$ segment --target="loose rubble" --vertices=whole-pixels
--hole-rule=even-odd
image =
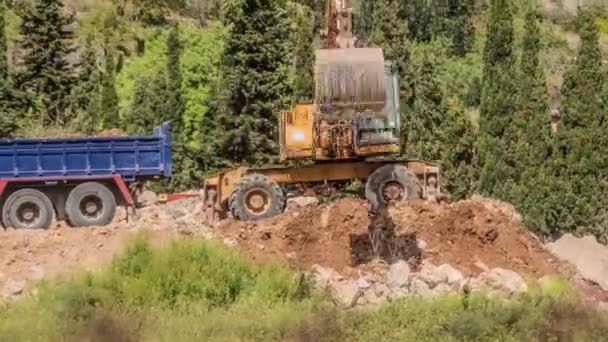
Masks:
[[[243,222],[228,218],[211,227],[203,224],[204,208],[200,199],[196,197],[160,205],[149,193],[145,207],[138,209],[135,216],[122,211],[111,226],[75,230],[62,223],[47,231],[7,230],[0,233],[0,284],[4,301],[27,294],[35,282],[56,277],[63,272],[83,269],[95,271],[105,266],[139,230],[149,230],[153,244],[161,246],[175,239],[215,239],[234,249],[240,250],[257,262],[282,262],[299,270],[310,270],[315,276],[315,288],[327,289],[339,305],[346,308],[365,305],[375,305],[413,296],[434,297],[450,293],[473,291],[493,291],[508,295],[527,291],[529,282],[554,274],[565,276],[600,303],[608,303],[608,294],[582,278],[588,279],[607,288],[606,248],[590,238],[582,239],[567,236],[546,247],[525,229],[513,208],[501,202],[477,198],[448,205],[436,205],[414,202],[391,208],[397,238],[418,250],[419,258],[396,261],[389,265],[373,258],[367,228],[369,221],[366,201],[348,198],[321,206],[313,196],[290,199],[290,211],[270,219],[254,222]]]
[[[476,277],[465,279],[460,271],[448,264],[436,266],[426,262],[419,272],[411,272],[407,262],[399,261],[376,273],[377,277],[369,273],[367,278],[361,277],[357,280],[353,280],[340,274],[336,270],[316,265],[313,269],[316,281],[315,285],[316,289],[329,289],[332,296],[338,304],[345,308],[350,308],[356,306],[375,305],[393,301],[401,298],[417,296],[428,298],[436,297],[453,293],[497,290],[507,295],[528,291],[528,286],[520,275],[510,270],[498,268],[493,269]]]

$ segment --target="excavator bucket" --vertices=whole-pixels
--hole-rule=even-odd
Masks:
[[[385,117],[386,95],[386,88],[385,67],[383,50],[379,48],[353,48],[351,49],[325,49],[316,51],[315,78],[315,88],[314,111],[324,119],[333,120],[349,120],[362,113],[374,116]]]

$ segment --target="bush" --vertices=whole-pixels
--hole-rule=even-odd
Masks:
[[[517,296],[509,300],[491,299],[483,294],[466,296],[452,295],[434,299],[406,298],[375,309],[345,312],[337,308],[325,296],[310,293],[307,281],[278,266],[257,266],[234,252],[216,244],[200,241],[176,241],[163,249],[151,249],[147,235],[141,235],[103,272],[76,275],[53,284],[41,284],[37,294],[0,310],[0,341],[310,341],[540,341],[555,340],[582,341],[601,340],[608,332],[608,320],[580,303],[579,299],[566,283],[557,279],[546,280],[542,286],[531,286],[529,293]]]

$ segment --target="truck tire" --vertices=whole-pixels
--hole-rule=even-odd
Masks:
[[[3,207],[2,212],[3,223],[6,228],[12,227],[18,229],[48,229],[52,222],[54,212],[52,204],[48,197],[40,191],[33,189],[21,189],[11,194],[6,201]]]
[[[403,165],[395,164],[389,164],[381,167],[377,169],[369,176],[366,184],[365,193],[366,199],[369,201],[372,208],[378,208],[382,204],[386,206],[409,200],[416,200],[421,198],[422,189],[417,177]]]
[[[104,226],[112,222],[116,212],[117,203],[113,193],[105,185],[95,182],[87,182],[79,185],[71,191],[67,199],[65,209],[69,223],[73,226],[78,227]]]
[[[229,207],[233,215],[240,220],[249,221],[253,221],[271,217],[276,215],[282,213],[285,207],[285,197],[281,189],[275,181],[265,175],[259,174],[251,174],[241,179],[233,191],[229,200]]]

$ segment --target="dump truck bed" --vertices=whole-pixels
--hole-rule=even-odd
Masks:
[[[0,139],[0,178],[64,177],[118,175],[128,181],[170,177],[172,173],[171,150],[171,136],[169,123],[166,123],[154,129],[153,135],[149,136],[84,137],[80,138],[24,139]]]

